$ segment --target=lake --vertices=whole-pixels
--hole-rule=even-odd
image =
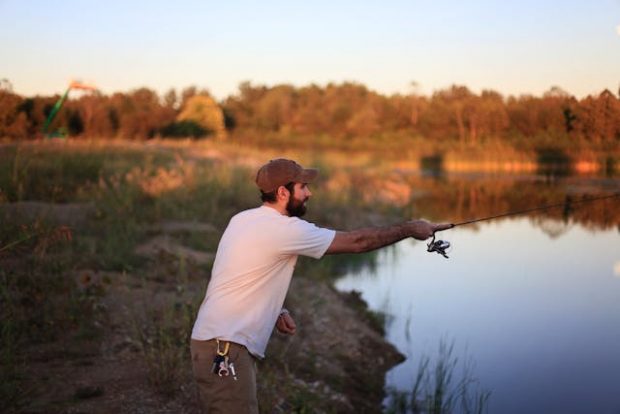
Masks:
[[[380,252],[374,266],[347,274],[336,282],[338,290],[359,290],[371,309],[387,314],[386,336],[408,359],[390,371],[387,377],[387,387],[407,392],[412,390],[420,361],[426,355],[435,364],[440,342],[454,345],[453,356],[468,363],[471,375],[477,379],[480,388],[492,392],[487,405],[490,413],[620,413],[620,197],[526,215],[488,221],[438,233],[438,238],[451,241],[450,259],[426,251],[425,243],[408,239]],[[442,221],[454,222],[562,201],[568,196],[574,199],[607,194],[620,188],[618,181],[607,179],[539,176],[519,177],[458,176],[426,177],[417,175],[416,182],[427,191],[412,203],[412,210],[427,214],[436,205]],[[442,194],[460,192],[465,196],[459,203],[447,195],[449,206],[442,202]],[[492,191],[486,183],[498,183],[502,190]],[[456,381],[461,373],[460,362],[454,374]]]

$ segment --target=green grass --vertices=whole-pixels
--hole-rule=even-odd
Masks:
[[[187,345],[193,317],[202,297],[210,265],[198,265],[180,258],[163,255],[147,258],[135,254],[136,246],[159,234],[152,226],[163,221],[188,221],[212,224],[218,231],[209,233],[181,232],[168,235],[177,243],[197,250],[214,252],[222,232],[233,214],[260,204],[259,194],[253,182],[253,168],[225,165],[216,160],[192,160],[181,151],[171,150],[167,153],[96,145],[61,146],[43,143],[39,145],[3,145],[0,149],[0,244],[0,292],[4,301],[0,311],[2,381],[0,391],[3,411],[19,410],[27,399],[25,371],[29,363],[28,342],[72,344],[78,350],[81,343],[98,339],[107,314],[100,302],[111,283],[123,283],[121,279],[92,281],[82,279],[97,272],[129,275],[135,282],[136,274],[172,290],[164,303],[156,305],[147,301],[141,315],[135,317],[133,335],[141,358],[147,369],[146,380],[161,396],[172,397],[178,390],[179,379],[189,370]],[[318,182],[315,213],[309,217],[324,225],[352,225],[362,221],[371,207],[353,190],[335,193],[322,190],[324,183]],[[53,217],[41,217],[22,210],[7,216],[4,206],[21,200],[54,203],[83,203],[88,212],[84,222],[67,227]],[[328,280],[343,272],[347,267],[372,263],[373,256],[361,257],[343,256],[319,262],[300,264],[299,275]],[[288,403],[297,412],[310,412],[318,404],[317,393],[297,384],[282,391],[289,394]],[[202,284],[192,296],[185,289]]]
[[[424,355],[420,358],[413,387],[410,391],[390,390],[390,403],[386,411],[391,414],[419,413],[432,414],[451,414],[455,413],[472,414],[481,414],[488,411],[488,402],[491,396],[491,392],[480,388],[479,382],[474,375],[471,361],[466,359],[461,362],[454,354],[454,343],[441,340],[439,344],[438,354],[433,366],[429,357]],[[458,368],[462,368],[462,374],[458,379],[455,375]]]
[[[24,241],[4,251],[0,259],[0,292],[1,296],[0,317],[0,366],[2,373],[0,384],[0,407],[2,412],[17,411],[27,406],[35,390],[29,386],[25,372],[28,365],[28,346],[38,344],[61,343],[68,353],[78,343],[97,340],[101,334],[99,322],[103,319],[103,310],[98,303],[105,290],[101,284],[80,284],[71,270],[71,262],[67,249],[66,243],[49,239],[51,233],[38,226],[24,230],[21,226],[13,233],[19,237],[26,231],[28,237],[19,239]],[[0,227],[6,230],[11,228],[9,223],[0,223]]]
[[[2,317],[0,327],[0,411],[5,412],[10,412],[23,406],[27,397],[27,392],[24,388],[23,383],[23,373],[24,366],[23,356],[17,353],[22,342],[20,336],[20,326],[15,313],[15,308],[12,302],[11,293],[7,286],[5,279],[5,272],[0,271],[0,276],[2,279],[0,286],[0,300],[4,308],[1,312]]]
[[[77,201],[90,195],[89,187],[97,184],[100,178],[105,178],[118,174],[123,174],[136,165],[143,165],[148,169],[155,165],[169,164],[173,159],[171,154],[156,153],[126,149],[109,149],[98,147],[91,150],[87,148],[71,148],[59,147],[42,144],[41,148],[31,145],[4,145],[0,147],[0,189],[5,200],[12,202],[26,200],[57,202]]]
[[[179,301],[165,305],[163,310],[156,311],[150,308],[145,309],[145,317],[141,318],[137,317],[134,321],[134,335],[139,345],[139,352],[147,368],[147,379],[150,385],[154,387],[157,393],[168,398],[174,397],[179,391],[184,379],[191,370],[187,363],[190,359],[188,346],[194,317],[197,309],[192,302],[184,302]]]

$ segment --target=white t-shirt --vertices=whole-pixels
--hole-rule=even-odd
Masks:
[[[317,259],[322,257],[335,237],[336,231],[322,228],[301,219],[284,215],[270,207],[262,206],[241,212],[232,218],[220,241],[205,297],[200,307],[192,333],[192,339],[203,340],[217,338],[245,345],[252,355],[262,358],[286,296],[298,255],[310,256]]]

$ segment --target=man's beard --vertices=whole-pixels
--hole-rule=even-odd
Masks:
[[[292,193],[291,196],[286,206],[286,210],[289,214],[289,216],[294,217],[302,217],[306,212],[306,207],[304,204],[305,200],[301,201],[294,198]]]

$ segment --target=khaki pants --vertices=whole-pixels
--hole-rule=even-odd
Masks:
[[[193,372],[197,384],[203,411],[208,414],[231,413],[248,414],[258,414],[258,405],[256,393],[256,367],[254,358],[244,346],[231,342],[228,354],[230,363],[234,363],[237,380],[234,379],[232,373],[224,378],[213,373],[212,369],[217,347],[216,340],[200,341],[191,339],[191,353]],[[223,350],[223,342],[220,340],[220,349]]]

